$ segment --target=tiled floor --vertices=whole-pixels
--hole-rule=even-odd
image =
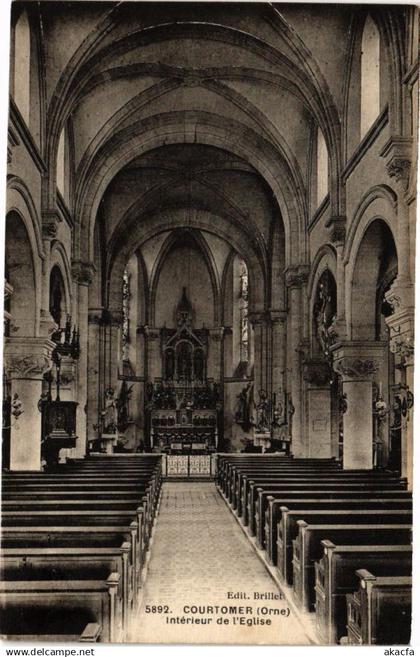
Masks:
[[[160,510],[154,536],[148,573],[141,608],[132,630],[131,642],[143,643],[257,643],[295,645],[307,645],[309,641],[296,617],[283,600],[254,600],[254,593],[265,594],[269,599],[279,591],[212,483],[192,482],[164,483]],[[228,592],[241,595],[241,599],[229,597]],[[198,613],[191,613],[190,607],[199,607]]]

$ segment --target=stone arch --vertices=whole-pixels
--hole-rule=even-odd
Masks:
[[[189,111],[154,116],[131,127],[116,136],[103,152],[97,155],[95,164],[91,168],[91,175],[87,178],[84,190],[79,190],[76,216],[80,216],[80,222],[77,226],[78,235],[76,241],[80,250],[82,244],[92,250],[92,226],[100,200],[108,184],[120,169],[131,160],[144,152],[165,144],[192,142],[215,146],[231,152],[245,160],[255,168],[273,191],[276,197],[285,226],[286,242],[286,261],[301,261],[306,258],[305,223],[304,211],[296,204],[293,185],[287,168],[278,157],[278,153],[270,144],[241,124],[234,121],[222,120],[209,113]]]
[[[357,243],[352,263],[351,279],[349,275],[348,302],[348,313],[347,317],[350,336],[352,340],[377,340],[377,298],[380,279],[383,274],[383,262],[394,255],[397,266],[398,260],[396,244],[389,223],[383,217],[376,215],[364,223],[363,231]]]
[[[39,321],[39,306],[32,301],[37,298],[37,282],[35,266],[35,256],[26,222],[19,210],[12,208],[6,213],[5,244],[5,273],[6,279],[13,289],[10,300],[11,329],[10,334],[14,337],[32,337],[37,334]]]
[[[138,45],[140,38],[160,40],[174,37],[181,38],[185,35],[209,38],[210,32],[213,39],[234,43],[255,52],[266,59],[293,72],[293,78],[299,77],[299,86],[306,94],[326,135],[332,164],[331,171],[334,193],[332,197],[333,209],[339,211],[339,207],[335,208],[335,200],[340,204],[338,180],[340,165],[340,134],[338,113],[325,80],[312,55],[300,39],[278,13],[274,12],[270,19],[272,23],[280,23],[278,31],[283,39],[287,33],[288,46],[292,46],[302,66],[303,70],[277,49],[257,37],[230,27],[208,23],[179,23],[150,26],[145,30],[137,30],[108,44],[101,50],[95,50],[95,39],[93,32],[89,35],[66,68],[54,93],[48,113],[48,124],[50,129],[46,152],[47,165],[54,163],[57,146],[57,137],[60,133],[63,124],[85,83],[94,72],[96,64],[102,61],[114,51],[126,50]],[[98,35],[111,30],[112,21],[105,22],[97,29]],[[47,195],[53,197],[55,192],[51,181],[47,181],[48,186]],[[71,93],[70,79],[72,79],[73,97]],[[99,46],[101,39],[100,35],[96,45]],[[88,42],[92,48],[87,47]]]
[[[43,260],[45,256],[42,242],[41,227],[37,210],[33,199],[28,187],[22,179],[14,175],[7,175],[7,192],[6,213],[14,206],[20,211],[22,218],[26,221],[28,233],[30,237],[34,253],[37,253]]]
[[[220,318],[220,283],[218,279],[218,275],[213,256],[208,246],[200,233],[191,229],[185,230],[181,229],[179,230],[174,230],[166,239],[162,246],[154,264],[152,270],[150,277],[149,298],[149,320],[153,326],[155,322],[155,306],[157,289],[159,281],[160,273],[168,255],[178,242],[180,243],[184,234],[188,234],[197,246],[204,259],[210,278],[213,295],[214,312],[213,317],[215,326],[218,325]]]
[[[397,195],[388,185],[376,185],[371,188],[363,195],[350,223],[343,256],[344,264],[348,265],[351,259],[351,255],[354,250],[354,244],[360,237],[360,233],[364,231],[367,223],[376,215],[381,216],[384,221],[388,223],[390,229],[393,234],[394,240],[397,244]]]
[[[107,293],[108,305],[118,307],[120,293],[118,283],[121,279],[125,263],[134,251],[154,235],[168,231],[185,228],[185,216],[186,208],[178,208],[174,210],[169,210],[143,217],[133,229],[129,243],[120,246],[115,257],[108,263],[107,274]],[[261,312],[264,308],[266,303],[267,283],[267,277],[265,267],[251,247],[248,237],[238,230],[234,231],[229,226],[225,228],[215,224],[214,215],[207,211],[197,211],[189,216],[189,227],[211,233],[223,239],[232,246],[235,251],[241,254],[247,264],[250,280],[250,304],[255,312]]]
[[[39,335],[41,305],[42,285],[42,262],[45,258],[41,236],[40,225],[35,205],[31,195],[25,183],[18,176],[8,176],[7,185],[6,216],[11,213],[23,223],[30,249],[27,254],[33,270],[34,280],[33,293],[30,298],[36,302],[30,306],[34,311],[34,327],[32,335]]]
[[[246,232],[252,244],[255,244],[261,254],[265,254],[266,249],[263,237],[249,214],[244,212],[226,192],[218,188],[199,177],[191,175],[191,181],[198,187],[194,190],[190,184],[188,192],[188,199],[191,206],[197,208],[206,209],[218,213],[240,229]],[[162,184],[159,183],[137,199],[126,211],[115,228],[109,241],[108,251],[111,255],[114,249],[131,229],[131,225],[138,222],[140,216],[153,212],[157,207],[161,207],[162,199],[169,194],[174,194],[178,189],[182,192],[185,182],[174,175]],[[170,200],[171,205],[176,206],[177,201]]]

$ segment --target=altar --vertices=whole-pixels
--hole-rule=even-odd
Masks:
[[[223,407],[220,383],[207,376],[207,365],[209,346],[209,331],[205,327],[197,328],[193,326],[193,312],[184,287],[182,295],[176,311],[176,328],[164,327],[160,329],[160,343],[162,376],[146,382],[146,411],[148,440],[152,451],[177,456],[201,456],[210,454],[216,451],[218,446],[219,427],[223,418]],[[195,464],[201,462],[192,460],[193,468],[200,467]]]
[[[152,408],[150,412],[150,446],[156,452],[181,455],[190,454],[208,454],[216,451],[218,444],[218,412],[217,408],[218,390],[214,383],[209,380],[205,386],[186,387],[181,385],[176,387],[157,380],[155,384],[152,400]]]

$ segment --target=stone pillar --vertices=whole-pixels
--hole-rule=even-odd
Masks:
[[[283,402],[283,396],[285,385],[286,359],[286,325],[287,315],[286,311],[272,310],[270,314],[272,331],[272,390],[277,395],[282,395],[278,398],[278,402]]]
[[[346,218],[342,216],[332,216],[327,223],[329,231],[329,238],[335,249],[336,253],[336,275],[337,299],[336,318],[329,330],[329,333],[333,341],[342,341],[347,339],[347,330],[345,316],[345,273],[343,256],[346,233]]]
[[[41,396],[43,375],[51,366],[51,355],[55,345],[52,341],[44,338],[6,338],[4,350],[4,366],[11,383],[11,396],[21,403],[21,415],[17,418],[11,415],[10,456],[10,470],[26,470],[41,471],[41,414],[38,408],[38,402]]]
[[[216,381],[222,381],[222,371],[221,367],[222,363],[222,356],[224,331],[224,327],[217,327],[209,330],[210,335],[209,346],[209,351],[207,363],[207,377],[212,378]]]
[[[104,379],[103,349],[102,308],[89,309],[88,316],[88,377],[87,400],[87,431],[89,439],[93,439],[96,435],[93,426],[98,424],[100,407],[100,403],[104,396],[104,391],[105,383]]]
[[[89,347],[88,336],[88,287],[92,282],[95,269],[93,264],[77,260],[72,262],[72,276],[75,286],[75,291],[74,295],[75,303],[73,314],[74,321],[79,331],[80,337],[80,355],[77,366],[77,396],[76,400],[78,403],[76,419],[76,434],[78,438],[76,445],[75,452],[76,457],[83,457],[86,453],[86,449],[88,433],[87,421],[88,383],[88,351]]]
[[[334,456],[331,441],[331,389],[330,384],[331,372],[328,363],[320,359],[312,359],[304,362],[303,367],[303,379],[306,384],[307,416],[307,456],[311,458],[330,458]]]
[[[146,339],[147,369],[146,379],[153,382],[156,377],[162,377],[162,362],[160,350],[160,333],[159,329],[150,327],[144,327],[144,332]]]
[[[120,362],[122,364],[122,344],[121,331],[123,320],[123,314],[122,310],[110,310],[108,314],[109,323],[107,335],[107,340],[110,342],[107,345],[107,374],[109,378],[109,383],[117,395],[119,383],[118,379]]]
[[[260,390],[268,391],[267,364],[267,323],[268,319],[265,313],[261,312],[249,312],[249,321],[253,330],[254,360],[254,399],[258,400],[258,394]]]
[[[373,378],[375,373],[379,368],[379,364],[383,355],[383,343],[354,342],[339,343],[333,347],[333,364],[335,371],[342,377],[344,401],[346,408],[343,418],[343,469],[371,469],[373,465]]]
[[[397,237],[398,275],[390,289],[386,294],[386,298],[393,310],[393,314],[385,319],[390,331],[390,347],[396,358],[396,366],[400,371],[401,385],[405,395],[412,393],[413,389],[414,317],[414,261],[416,213],[413,211],[415,196],[412,192],[415,187],[415,169],[411,178],[411,158],[413,142],[412,137],[392,136],[380,153],[386,160],[387,173],[396,185],[398,193],[398,233]],[[412,486],[413,448],[413,427],[410,412],[402,419],[401,444],[402,475],[407,477],[410,487]]]
[[[414,235],[410,234],[410,225],[409,198],[408,191],[410,179],[412,139],[410,137],[392,136],[388,141],[382,150],[380,155],[386,159],[386,166],[387,172],[390,177],[396,184],[398,195],[398,229],[397,242],[398,264],[398,276],[394,284],[396,287],[401,286],[405,287],[409,282],[412,283],[410,270],[411,250],[415,248],[414,239]]]
[[[305,456],[305,449],[302,422],[303,409],[302,388],[301,363],[302,324],[303,320],[302,305],[302,296],[301,289],[306,283],[308,279],[308,267],[303,265],[289,267],[286,273],[286,285],[288,289],[288,319],[287,330],[290,336],[289,344],[290,356],[291,381],[287,381],[287,386],[291,395],[291,399],[294,409],[295,409],[292,422],[292,440],[291,451],[295,457],[301,457]]]
[[[404,310],[395,313],[385,320],[390,328],[391,339],[390,348],[395,355],[396,366],[400,374],[400,393],[399,397],[408,400],[414,389],[414,308],[412,311]],[[406,414],[401,416],[401,475],[407,478],[410,491],[413,485],[413,420],[412,411],[408,408]]]
[[[43,248],[45,257],[42,263],[42,291],[40,321],[40,334],[44,336],[49,337],[54,327],[54,322],[49,312],[50,294],[51,252],[51,243],[56,238],[57,232],[57,225],[62,219],[56,210],[48,210],[42,212],[42,234]]]

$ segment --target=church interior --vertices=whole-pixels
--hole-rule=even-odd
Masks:
[[[156,642],[163,632],[173,642],[205,642],[215,632],[211,610],[206,628],[193,604],[212,604],[226,619],[220,642],[286,644],[408,644],[410,640],[412,530],[415,246],[418,109],[418,9],[414,6],[215,2],[13,1],[11,9],[10,76],[5,237],[0,634],[9,639],[94,642]],[[271,602],[237,605],[238,626],[229,618],[227,591],[250,597],[262,590]],[[272,610],[271,622],[261,622],[261,608]]]

